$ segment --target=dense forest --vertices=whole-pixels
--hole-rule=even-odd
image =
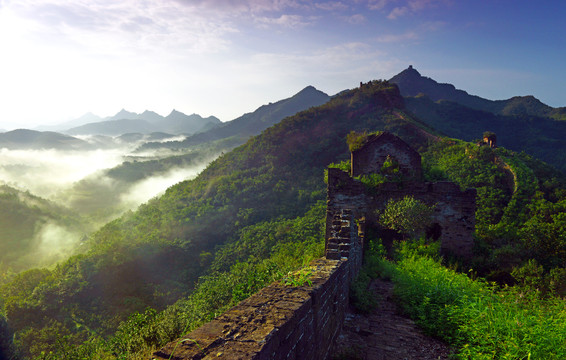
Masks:
[[[427,181],[450,180],[465,188],[478,188],[474,258],[467,262],[460,259],[439,260],[437,255],[424,254],[472,279],[483,278],[501,288],[527,289],[535,301],[524,303],[526,308],[540,301],[557,301],[566,294],[566,188],[562,173],[524,153],[478,145],[479,140],[469,142],[445,137],[409,113],[397,86],[384,81],[372,81],[356,89],[342,92],[327,103],[287,118],[213,161],[197,178],[180,183],[168,189],[165,194],[105,225],[84,241],[86,251],[50,268],[40,268],[3,276],[0,285],[0,325],[2,357],[9,359],[147,359],[151,351],[215,316],[272,281],[322,255],[324,244],[325,189],[324,168],[350,159],[346,137],[351,132],[388,130],[398,135],[421,153]],[[404,262],[400,257],[398,266],[379,259],[382,268],[389,266],[389,276],[399,283]],[[114,171],[113,176],[138,176],[125,166]],[[465,341],[453,343],[464,349]],[[472,135],[481,139],[482,130]],[[519,296],[521,289],[507,296]],[[455,271],[450,277],[463,276]]]

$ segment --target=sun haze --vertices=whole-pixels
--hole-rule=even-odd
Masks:
[[[330,94],[355,86],[360,81],[390,77],[411,64],[430,76],[487,98],[498,99],[531,94],[552,106],[566,106],[565,70],[561,63],[566,48],[562,18],[566,7],[561,1],[541,6],[529,1],[505,1],[489,2],[441,0],[277,1],[253,0],[181,1],[35,0],[0,0],[0,130],[62,122],[92,112],[101,116],[112,115],[122,108],[137,112],[149,109],[164,115],[175,109],[189,114],[214,115],[226,122],[265,103],[287,97],[308,85],[312,85]]]

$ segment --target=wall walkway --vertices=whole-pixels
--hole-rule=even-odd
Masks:
[[[358,274],[361,264],[362,244],[350,211],[345,211],[334,218],[334,247],[341,249],[343,255],[347,254],[350,258],[342,257],[333,249],[328,249],[335,259],[322,258],[313,261],[307,270],[313,272],[309,279],[312,283],[301,286],[287,286],[279,282],[275,282],[237,305],[219,317],[155,352],[153,358],[157,360],[218,359],[236,359],[279,360],[285,359],[318,360],[328,358],[333,344],[341,329],[348,306],[348,301],[350,282]]]

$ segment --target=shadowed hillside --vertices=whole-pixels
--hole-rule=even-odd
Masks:
[[[286,119],[216,160],[194,180],[186,181],[172,187],[161,197],[152,200],[135,212],[127,214],[103,227],[88,240],[91,249],[87,254],[75,257],[31,282],[29,286],[17,291],[4,289],[6,294],[11,294],[6,309],[13,329],[29,335],[20,338],[23,346],[32,352],[30,340],[38,350],[41,346],[34,335],[36,331],[52,334],[63,333],[78,341],[87,335],[68,322],[70,315],[89,328],[97,328],[99,334],[112,333],[120,321],[133,311],[142,311],[149,306],[160,309],[190,292],[198,278],[206,271],[217,246],[236,239],[248,228],[262,222],[301,216],[318,201],[325,198],[325,185],[322,179],[323,169],[331,162],[348,157],[349,151],[344,139],[350,131],[380,128],[394,131],[417,146],[428,141],[402,111],[403,101],[396,87],[384,82],[373,82],[360,89],[348,91],[322,106],[305,111]],[[10,288],[32,274],[23,273]]]
[[[396,83],[404,96],[407,110],[433,128],[449,136],[470,141],[480,138],[484,131],[491,131],[496,133],[499,145],[503,146],[515,151],[523,151],[545,161],[566,173],[566,144],[564,140],[566,133],[566,122],[562,121],[565,108],[552,108],[542,103],[532,96],[516,97],[506,100],[493,101],[474,96],[456,88],[450,84],[440,84],[429,78],[421,76],[414,68],[410,67],[392,78],[391,82]]]
[[[215,160],[195,179],[182,182],[168,189],[166,193],[103,227],[88,239],[89,252],[72,258],[53,269],[24,272],[2,287],[2,300],[8,324],[16,333],[16,345],[25,358],[37,358],[56,359],[65,356],[71,359],[115,359],[146,354],[206,321],[313,257],[320,256],[324,223],[326,188],[323,179],[326,166],[349,168],[350,153],[345,138],[351,131],[364,132],[387,130],[397,134],[422,154],[424,176],[428,180],[451,180],[463,188],[478,188],[478,209],[476,213],[476,249],[471,263],[463,264],[496,281],[509,277],[514,268],[534,259],[550,270],[563,260],[563,217],[554,217],[552,224],[544,215],[563,211],[565,195],[563,181],[552,169],[523,154],[440,137],[405,111],[404,100],[396,86],[385,81],[372,81],[355,89],[342,92],[324,105],[312,108],[285,119]],[[553,251],[542,251],[538,240],[532,236],[540,226],[550,233]],[[115,176],[137,176],[124,166]]]
[[[408,97],[415,97],[421,94],[425,95],[434,101],[445,100],[451,101],[473,109],[489,112],[497,115],[514,116],[527,116],[546,117],[558,120],[566,120],[566,108],[553,108],[541,102],[533,96],[518,96],[505,100],[490,100],[469,94],[465,91],[456,88],[451,84],[439,83],[432,79],[421,75],[418,71],[411,66],[390,79],[391,82],[397,84],[403,96]]]
[[[327,102],[331,98],[327,95],[311,86],[308,86],[292,97],[262,106],[251,113],[245,114],[238,118],[223,124],[210,130],[192,136],[183,141],[175,142],[171,142],[166,144],[154,143],[145,144],[141,149],[158,148],[166,148],[175,149],[184,148],[204,143],[233,137],[237,141],[241,143],[245,141],[251,136],[259,134],[265,129],[275,124],[285,117],[290,116],[314,106],[318,106]]]

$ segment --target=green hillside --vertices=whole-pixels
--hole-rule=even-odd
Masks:
[[[566,174],[566,144],[564,140],[566,136],[566,122],[553,120],[549,118],[526,115],[506,116],[473,109],[459,104],[455,102],[442,100],[435,102],[425,96],[419,96],[405,98],[407,110],[432,127],[449,136],[470,141],[481,138],[483,131],[491,131],[497,133],[497,144],[518,152],[524,151],[550,164]]]
[[[190,293],[199,276],[204,274],[217,247],[238,237],[248,226],[277,219],[291,219],[302,215],[318,201],[325,199],[325,186],[322,180],[323,169],[331,162],[347,157],[348,150],[343,138],[352,130],[384,128],[394,131],[416,144],[427,144],[419,129],[399,109],[403,103],[397,88],[386,83],[375,82],[359,90],[349,91],[325,105],[297,114],[268,129],[242,146],[218,158],[194,180],[183,182],[169,189],[165,195],[106,225],[88,240],[89,253],[71,259],[48,272],[26,291],[18,289],[17,294],[7,295],[7,316],[15,330],[29,335],[22,337],[22,345],[36,337],[36,331],[71,333],[75,333],[77,322],[83,329],[96,329],[97,335],[114,332],[118,323],[134,311],[142,311],[148,306],[159,309]],[[23,273],[15,280],[16,284],[31,275]]]
[[[190,147],[201,144],[221,140],[242,144],[251,136],[259,134],[265,129],[277,123],[286,117],[290,116],[314,106],[318,106],[327,102],[331,98],[327,95],[311,86],[307,86],[306,88],[289,98],[265,105],[260,107],[251,113],[247,113],[233,120],[224,123],[207,131],[202,131],[182,141],[163,143],[148,143],[143,145],[141,149],[153,149],[160,148],[177,149]]]
[[[183,182],[168,189],[166,193],[103,227],[88,239],[89,252],[72,258],[52,269],[32,270],[20,274],[2,288],[0,297],[7,324],[15,334],[15,345],[22,358],[53,359],[147,359],[151,350],[207,320],[289,270],[322,253],[325,203],[324,169],[329,165],[350,159],[345,136],[352,131],[388,130],[395,133],[422,153],[425,176],[430,180],[452,180],[461,186],[478,188],[477,239],[474,259],[469,263],[460,263],[462,268],[501,282],[530,259],[542,265],[541,279],[566,261],[565,223],[562,215],[566,197],[563,180],[558,172],[526,155],[438,136],[404,110],[404,101],[395,85],[382,81],[372,81],[356,89],[343,92],[327,103],[287,118],[211,163],[196,179]],[[545,244],[539,244],[532,229],[544,229]]]
[[[51,202],[23,191],[18,190],[6,185],[0,185],[0,284],[13,273],[39,266],[50,265],[65,258],[74,251],[76,246],[84,235],[84,221],[70,211]]]
[[[457,89],[451,84],[439,83],[432,79],[421,75],[418,71],[410,66],[390,79],[390,82],[395,83],[400,89],[402,95],[406,97],[415,97],[423,94],[435,101],[445,100],[457,103],[466,107],[473,109],[491,113],[496,115],[513,116],[529,116],[550,118],[556,120],[566,120],[566,108],[554,108],[543,103],[532,95],[526,96],[517,96],[504,100],[489,100],[475,95],[471,95],[463,90]]]

